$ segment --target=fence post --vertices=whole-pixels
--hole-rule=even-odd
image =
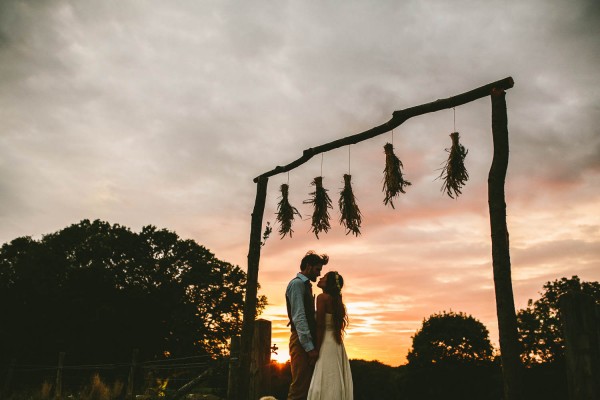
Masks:
[[[263,319],[259,319],[255,321],[250,364],[250,380],[248,400],[255,400],[260,398],[261,396],[270,395],[271,386],[270,367],[271,345],[271,321]]]
[[[231,336],[230,351],[229,366],[228,377],[228,381],[227,400],[239,400],[239,390],[240,358],[240,348],[241,340],[240,336]]]
[[[596,400],[600,398],[600,330],[599,309],[592,297],[582,293],[568,293],[561,296],[559,303],[565,341],[565,357],[570,400]]]
[[[3,386],[2,391],[0,391],[0,398],[3,398],[9,394],[11,384],[14,371],[16,362],[16,358],[12,358],[6,374]]]
[[[137,366],[138,359],[139,349],[134,349],[132,353],[132,358],[128,380],[127,391],[126,397],[133,400],[135,398],[134,389],[134,379]]]
[[[58,358],[58,362],[56,379],[55,386],[55,398],[56,400],[60,400],[62,397],[62,376],[63,368],[64,364],[65,352],[60,352]]]

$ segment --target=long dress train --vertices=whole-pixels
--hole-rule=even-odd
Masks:
[[[349,361],[345,349],[344,344],[339,344],[335,341],[333,333],[333,321],[332,314],[325,314],[325,321],[326,325],[324,339],[319,352],[319,357],[316,363],[308,394],[308,400],[353,400],[353,384]]]

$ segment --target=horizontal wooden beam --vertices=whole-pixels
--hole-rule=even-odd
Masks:
[[[289,171],[305,163],[316,155],[351,144],[355,144],[390,131],[403,123],[410,118],[424,114],[459,106],[490,95],[493,89],[507,90],[514,86],[514,82],[511,76],[503,79],[446,99],[441,99],[428,103],[398,111],[394,111],[390,120],[383,124],[357,134],[339,139],[316,147],[304,150],[302,156],[296,160],[284,166],[278,166],[272,170],[262,174],[258,177],[254,178],[254,183],[258,182],[259,177],[268,177]]]

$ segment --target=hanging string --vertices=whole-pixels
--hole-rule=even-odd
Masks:
[[[455,107],[453,107],[454,117],[454,130],[452,131],[456,132],[456,116]]]
[[[351,155],[350,148],[351,145],[348,145],[348,174],[350,174]]]
[[[324,175],[323,174],[323,163],[324,153],[320,153],[322,154],[321,167],[321,171],[320,176]]]
[[[392,129],[391,138],[391,142],[393,147],[394,141],[394,129]]]

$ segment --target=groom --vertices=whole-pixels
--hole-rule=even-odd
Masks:
[[[316,324],[314,299],[311,282],[315,282],[321,274],[322,267],[328,263],[329,258],[326,254],[320,255],[310,250],[300,262],[300,271],[289,283],[286,290],[286,300],[287,312],[291,327],[291,335],[289,345],[289,350],[291,361],[291,369],[292,379],[288,394],[287,400],[306,399],[310,384],[315,363],[318,357],[318,352],[315,348],[316,338]]]

